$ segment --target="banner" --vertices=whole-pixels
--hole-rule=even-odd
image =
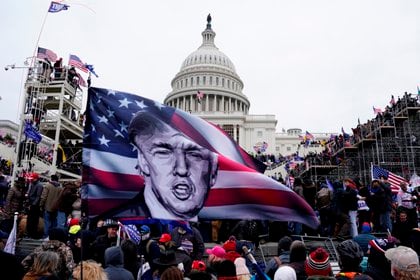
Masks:
[[[222,219],[257,219],[295,221],[315,227],[319,224],[313,209],[300,197],[284,185],[258,172],[258,163],[236,144],[234,140],[216,126],[200,118],[185,112],[136,95],[117,91],[97,88],[89,88],[83,149],[83,174],[82,197],[87,208],[89,216],[136,217],[148,217],[171,220]]]

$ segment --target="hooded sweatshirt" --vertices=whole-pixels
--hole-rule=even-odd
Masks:
[[[120,247],[112,246],[114,247],[107,248],[105,251],[105,271],[107,274],[109,280],[118,280],[122,279],[127,280],[134,280],[132,273],[125,269],[123,267],[124,262],[123,261],[123,253]]]

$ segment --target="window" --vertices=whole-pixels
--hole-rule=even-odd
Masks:
[[[196,85],[199,85],[200,79],[197,75],[196,80]]]
[[[231,137],[234,138],[234,126],[232,125],[222,125],[222,129]]]
[[[213,81],[212,80],[212,76],[210,76],[209,79],[209,84],[212,85]]]
[[[185,79],[185,85],[187,88],[188,84],[188,79]]]
[[[280,147],[276,146],[275,150],[277,151],[275,152],[279,152],[280,151]]]
[[[230,80],[227,80],[227,87],[230,88]]]
[[[191,77],[190,82],[191,86],[193,86],[193,77]]]
[[[257,131],[257,137],[262,137],[263,136],[263,132],[261,131]]]
[[[181,80],[181,89],[183,86],[183,80]]]
[[[219,85],[219,77],[216,77],[216,85]]]
[[[204,75],[203,80],[203,85],[207,84],[206,83],[206,77]]]
[[[225,85],[225,80],[226,79],[222,78],[222,87],[226,86]]]
[[[286,150],[289,151],[291,151],[291,147],[288,146]]]

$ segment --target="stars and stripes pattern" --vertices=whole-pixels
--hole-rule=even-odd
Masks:
[[[204,94],[204,93],[198,90],[196,96],[196,97],[198,101],[198,103],[201,103],[202,98],[203,100]]]
[[[301,198],[285,186],[266,176],[257,171],[259,165],[225,133],[214,125],[200,118],[185,112],[136,95],[118,91],[91,87],[88,91],[88,97],[83,149],[83,175],[82,198],[86,204],[89,216],[103,215],[127,203],[142,191],[144,187],[144,180],[136,168],[137,164],[137,149],[128,139],[128,127],[131,119],[138,111],[144,111],[155,116],[201,146],[217,154],[219,167],[216,183],[211,189],[203,209],[199,212],[199,218],[214,219],[259,219],[296,221],[314,227],[319,224],[313,209]]]
[[[85,63],[83,63],[81,59],[77,56],[72,54],[71,53],[69,57],[69,61],[68,65],[73,66],[77,68],[86,73],[88,73],[89,70],[86,68]]]
[[[382,114],[382,109],[373,107],[374,114],[378,115],[376,114]]]
[[[47,59],[51,62],[55,62],[57,59],[57,54],[54,52],[48,49],[40,47],[38,47],[37,56],[37,58],[42,59]]]
[[[372,165],[372,171],[371,169],[372,175],[372,179],[377,179],[379,180],[381,176],[385,176],[388,177],[388,180],[391,185],[391,190],[393,193],[397,193],[400,189],[400,182],[404,182],[408,184],[407,180],[406,180],[402,177],[387,170],[375,165]]]
[[[139,244],[141,240],[141,236],[139,231],[135,224],[129,224],[125,225],[119,222],[118,224],[131,240],[137,244]]]

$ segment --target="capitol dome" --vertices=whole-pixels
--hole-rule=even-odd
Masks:
[[[227,55],[226,55],[217,48],[214,42],[216,34],[211,27],[211,16],[207,16],[207,24],[206,28],[202,33],[203,41],[200,47],[186,58],[182,64],[180,70],[173,79],[171,83],[172,90],[164,100],[164,104],[205,117],[207,116],[232,114],[237,115],[244,115],[248,114],[250,104],[246,96],[242,93],[243,87],[243,83],[237,73],[234,65]]]

